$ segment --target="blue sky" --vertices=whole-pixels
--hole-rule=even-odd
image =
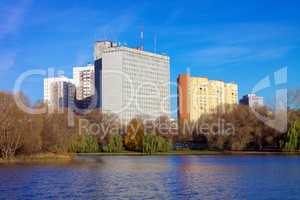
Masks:
[[[184,73],[188,71],[194,76],[206,76],[210,79],[218,79],[239,84],[239,96],[249,93],[258,81],[285,66],[288,70],[288,84],[280,87],[295,88],[299,87],[300,63],[300,1],[253,0],[249,1],[228,0],[174,1],[87,1],[19,0],[0,0],[0,90],[11,91],[18,76],[23,72],[30,69],[46,69],[50,67],[60,70],[64,70],[66,75],[71,77],[73,65],[82,65],[92,61],[94,41],[104,39],[126,43],[130,46],[136,46],[139,32],[143,26],[145,41],[145,50],[154,51],[154,37],[157,37],[157,53],[167,53],[171,58],[171,80],[175,81],[179,73]],[[32,77],[26,81],[22,88],[32,101],[42,99],[43,91],[42,77]],[[267,102],[272,104],[275,87],[271,87],[258,94],[265,96]],[[172,107],[176,109],[176,98],[172,99]],[[172,87],[172,92],[176,94],[176,89]]]

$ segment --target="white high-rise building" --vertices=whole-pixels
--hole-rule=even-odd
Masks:
[[[103,111],[107,111],[118,114],[118,115],[125,123],[137,116],[146,116],[153,118],[163,115],[170,115],[170,60],[168,56],[147,52],[140,49],[131,48],[124,46],[119,46],[107,41],[95,42],[94,56],[95,60],[95,84],[96,90],[99,96],[98,106],[102,108]]]
[[[255,94],[248,94],[244,96],[243,97],[240,101],[240,104],[247,105],[250,107],[255,108],[259,107],[263,107],[264,105],[264,98],[260,96],[258,96]]]
[[[44,81],[44,103],[46,103],[50,109],[61,109],[74,106],[75,85],[72,79],[68,79],[67,77],[61,76],[62,77],[57,77],[45,78]]]
[[[76,86],[76,99],[79,100],[83,100],[94,95],[94,84],[95,86],[94,79],[94,65],[92,64],[88,64],[87,66],[81,67],[74,67],[73,70],[73,79]]]

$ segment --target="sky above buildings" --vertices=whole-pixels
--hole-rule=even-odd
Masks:
[[[178,74],[188,72],[193,76],[205,76],[211,79],[223,80],[227,82],[236,82],[239,86],[239,96],[250,93],[260,80],[270,75],[272,81],[274,72],[287,66],[288,76],[287,83],[279,86],[272,86],[260,91],[257,95],[263,95],[268,103],[273,104],[275,92],[277,87],[290,89],[300,87],[299,81],[300,69],[300,1],[285,1],[263,0],[242,1],[234,0],[215,1],[211,0],[189,1],[88,1],[16,0],[1,0],[0,5],[0,90],[12,91],[16,80],[22,73],[28,70],[53,68],[64,71],[66,76],[72,77],[72,67],[93,62],[93,45],[96,40],[107,39],[134,47],[138,45],[139,32],[144,29],[144,44],[145,50],[168,54],[171,59],[171,81],[175,82]],[[33,76],[24,82],[22,89],[33,102],[43,98],[43,77]],[[172,97],[172,110],[176,110],[176,98]],[[176,88],[173,84],[171,93],[176,94]]]

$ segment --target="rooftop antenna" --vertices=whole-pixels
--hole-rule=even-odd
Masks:
[[[137,41],[136,48],[139,49],[140,47],[139,48],[140,45],[139,44],[140,40],[139,42],[139,37],[137,35],[137,39],[136,43]]]
[[[140,36],[140,48],[143,52],[144,48],[143,44],[144,34],[144,29],[142,25]]]
[[[155,34],[154,37],[154,53],[156,53],[157,49],[157,34]]]

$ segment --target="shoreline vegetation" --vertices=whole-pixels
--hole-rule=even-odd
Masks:
[[[223,151],[203,150],[173,150],[175,151],[165,152],[156,152],[151,154],[140,152],[127,152],[129,151],[114,153],[103,152],[95,153],[78,153],[75,155],[80,156],[181,156],[188,155],[186,156],[192,155],[190,156],[197,155],[201,156],[218,155],[268,155],[300,155],[300,151],[294,152],[277,152],[265,151],[267,152],[259,151]]]
[[[55,160],[64,161],[72,160],[77,155],[134,155],[242,155],[256,154],[263,155],[277,154],[292,155],[299,154],[300,148],[300,108],[289,109],[283,115],[287,115],[286,128],[282,131],[268,125],[256,117],[249,107],[242,105],[226,105],[224,111],[202,115],[198,121],[180,120],[178,124],[166,116],[160,116],[155,119],[151,119],[144,116],[137,116],[127,123],[122,123],[116,114],[101,111],[101,109],[93,109],[88,113],[82,114],[67,110],[61,110],[37,114],[30,114],[21,110],[14,101],[14,95],[18,95],[26,102],[26,97],[21,94],[12,94],[0,92],[0,162],[46,162]],[[265,106],[256,111],[263,117],[273,119],[274,113]],[[48,108],[43,104],[37,104],[32,109]],[[69,119],[69,114],[73,115]],[[29,106],[30,102],[25,104]]]
[[[300,156],[300,151],[290,152],[274,151],[276,152],[268,151],[225,151],[203,150],[175,150],[167,152],[156,152],[151,154],[140,152],[127,151],[117,152],[108,152],[86,153],[64,153],[60,154],[56,153],[42,153],[30,155],[22,155],[18,156],[8,159],[4,159],[0,158],[0,164],[26,164],[26,163],[30,164],[39,163],[37,164],[46,163],[44,164],[51,163],[66,163],[74,161],[76,157],[93,156],[246,156],[257,155],[266,156],[270,155],[274,156],[278,155],[279,156]]]
[[[6,159],[0,158],[0,164],[9,164],[28,163],[40,163],[59,162],[68,162],[73,160],[75,156],[75,154],[69,154],[65,153],[61,154],[53,153],[37,153],[39,154],[27,155],[20,155],[10,158]]]

